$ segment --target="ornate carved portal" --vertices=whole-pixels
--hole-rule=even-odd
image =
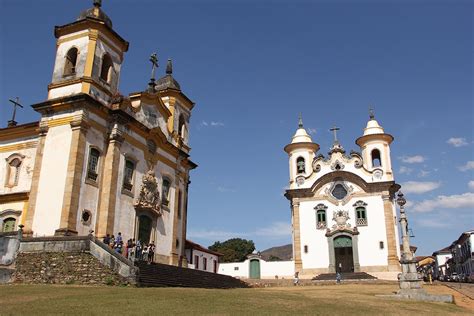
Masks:
[[[135,200],[134,205],[135,209],[141,211],[149,211],[154,214],[160,216],[162,215],[161,204],[160,196],[158,188],[158,183],[153,171],[149,170],[143,177],[139,197]]]

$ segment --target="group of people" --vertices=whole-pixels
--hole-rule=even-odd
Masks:
[[[117,236],[112,235],[108,234],[103,238],[103,242],[107,245],[113,250],[117,253],[122,255],[133,262],[138,261],[144,261],[150,263],[154,262],[155,249],[155,245],[153,241],[149,244],[143,243],[139,240],[135,242],[135,239],[130,239],[124,242],[120,231]]]

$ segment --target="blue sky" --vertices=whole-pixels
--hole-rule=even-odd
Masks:
[[[164,60],[173,58],[175,76],[184,91],[196,104],[191,121],[192,159],[200,165],[191,175],[187,237],[206,246],[231,237],[241,237],[254,240],[258,249],[290,243],[290,207],[282,192],[288,183],[287,154],[282,150],[296,130],[298,113],[302,111],[305,124],[325,155],[331,143],[330,127],[335,124],[342,128],[338,136],[346,150],[358,149],[354,142],[361,135],[367,121],[369,104],[374,104],[377,121],[396,138],[391,148],[396,181],[402,184],[407,197],[410,225],[416,236],[412,242],[419,247],[418,254],[428,254],[449,244],[463,231],[474,228],[473,50],[472,2],[465,1],[141,1],[103,0],[103,9],[111,17],[116,31],[130,43],[121,72],[120,91],[125,94],[145,88],[150,76],[149,55],[156,50],[161,61],[160,74],[164,73]],[[0,102],[1,126],[5,126],[12,110],[7,99],[19,96],[25,106],[16,119],[22,123],[35,120],[39,117],[28,105],[45,100],[52,73],[55,50],[54,26],[72,22],[81,10],[91,6],[92,1],[52,1],[0,0]]]

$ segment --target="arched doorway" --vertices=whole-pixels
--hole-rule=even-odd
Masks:
[[[15,230],[15,227],[16,219],[11,217],[10,218],[6,218],[3,222],[2,228],[2,232],[11,232]]]
[[[138,218],[138,239],[142,244],[147,244],[150,242],[150,238],[152,229],[152,219],[149,217],[145,215],[140,215]]]
[[[250,269],[249,274],[249,278],[256,279],[260,279],[260,260],[256,259],[251,259],[249,269]]]
[[[344,235],[334,238],[334,244],[335,264],[337,272],[353,272],[354,270],[353,250],[352,243],[352,238]]]

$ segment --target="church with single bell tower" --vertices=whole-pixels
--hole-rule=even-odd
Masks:
[[[394,278],[400,271],[399,257],[400,253],[394,197],[400,186],[395,183],[391,164],[390,145],[394,138],[381,127],[371,110],[369,119],[361,137],[357,138],[355,142],[360,148],[360,152],[351,151],[348,155],[337,137],[338,126],[330,129],[334,134],[333,144],[326,156],[319,152],[320,147],[305,130],[301,117],[296,132],[291,141],[284,149],[289,157],[289,172],[290,176],[289,187],[285,195],[290,202],[292,222],[293,256],[295,272],[299,272],[300,277],[309,278],[320,274],[340,272],[344,273],[365,272],[381,278]]]

